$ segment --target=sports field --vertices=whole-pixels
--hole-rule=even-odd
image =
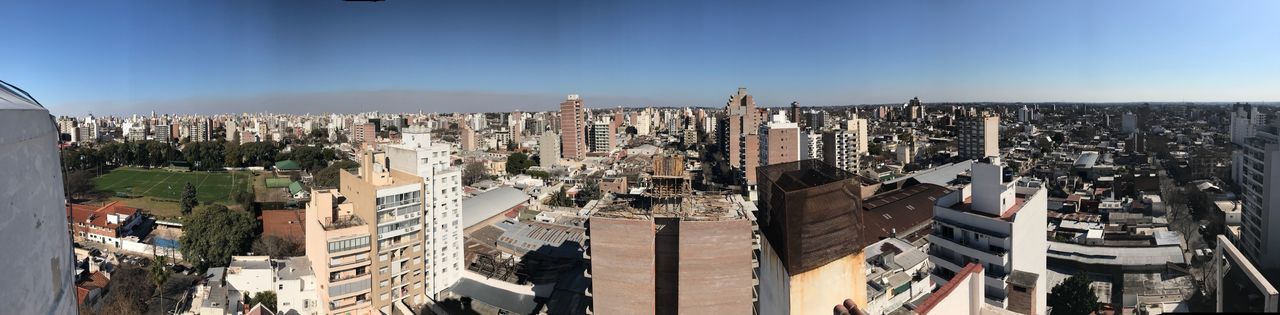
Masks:
[[[120,168],[98,177],[94,179],[94,185],[96,190],[109,193],[112,197],[126,197],[131,198],[150,197],[159,201],[171,201],[176,203],[181,199],[186,184],[190,183],[196,186],[197,198],[201,204],[218,203],[228,204],[232,203],[231,194],[236,186],[245,187],[252,176],[246,173],[226,172],[213,173],[207,172],[178,172],[154,169]]]

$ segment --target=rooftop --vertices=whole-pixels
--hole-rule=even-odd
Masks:
[[[700,193],[693,195],[685,196],[678,207],[647,206],[643,197],[622,196],[600,200],[597,204],[593,216],[611,218],[646,219],[657,217],[677,217],[687,220],[711,221],[741,219],[745,217],[745,213],[750,211],[745,207],[743,198],[736,194]]]
[[[862,177],[815,159],[797,161],[759,167],[757,171],[762,177],[767,178],[775,185],[785,191],[794,191],[826,184],[842,180],[853,179],[857,180],[864,184],[875,184],[872,180]]]
[[[933,207],[937,199],[950,192],[947,188],[933,184],[918,184],[900,189],[875,195],[867,199],[863,204],[863,233],[864,239],[871,240],[886,238],[896,233],[901,237],[918,227],[925,225],[933,219]]]
[[[107,216],[112,214],[125,215],[133,215],[141,209],[126,206],[117,201],[112,201],[101,206],[97,206],[81,204],[72,204],[68,205],[68,214],[71,218],[72,222],[79,223],[86,223],[91,225],[113,229],[119,227],[119,223],[108,223]]]
[[[302,241],[305,237],[305,226],[302,222],[304,215],[301,210],[263,210],[261,216],[263,236],[275,236],[283,238],[289,238]]]
[[[1026,196],[1019,194],[1014,198],[1015,202],[1007,209],[1003,211],[999,217],[986,213],[972,209],[972,196],[966,198],[962,201],[947,207],[949,208],[958,211],[994,218],[998,218],[1007,221],[1012,221],[1014,216],[1022,207],[1025,203]]]

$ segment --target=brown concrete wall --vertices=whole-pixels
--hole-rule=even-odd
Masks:
[[[735,220],[731,221],[684,221],[680,223],[679,252],[680,259],[679,282],[679,314],[751,314],[753,306],[752,301],[752,235],[750,222],[746,220]]]
[[[593,310],[595,314],[655,314],[655,258],[654,227],[652,221],[597,217],[592,217],[589,222],[590,235],[589,244],[591,263]]]
[[[1008,310],[1023,314],[1035,315],[1035,288],[1018,287],[1018,286],[1010,284],[1009,286],[1007,303],[1008,301]],[[1019,292],[1018,288],[1025,290]]]

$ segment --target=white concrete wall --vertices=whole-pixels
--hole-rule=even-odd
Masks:
[[[780,258],[772,248],[767,239],[761,237],[761,252],[759,260],[759,297],[758,301],[759,307],[758,314],[788,314],[790,307],[790,286],[787,272]],[[832,307],[836,304],[841,301],[834,301]]]
[[[1012,241],[1013,245],[1010,251],[1012,258],[1012,268],[1008,271],[1017,270],[1038,274],[1037,283],[1036,314],[1045,314],[1047,307],[1047,293],[1052,288],[1048,288],[1046,259],[1047,247],[1046,233],[1047,219],[1047,190],[1041,188],[1026,199],[1022,209],[1018,211],[1014,219]]]

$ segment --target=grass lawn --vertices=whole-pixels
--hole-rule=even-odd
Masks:
[[[218,203],[228,205],[233,204],[231,193],[237,185],[247,185],[252,175],[244,172],[224,172],[220,173],[200,172],[176,172],[154,169],[120,168],[95,178],[94,185],[96,190],[108,194],[109,199],[121,201],[128,205],[141,208],[160,216],[176,216],[179,211],[179,205],[186,183],[196,185],[197,197],[201,204]]]

